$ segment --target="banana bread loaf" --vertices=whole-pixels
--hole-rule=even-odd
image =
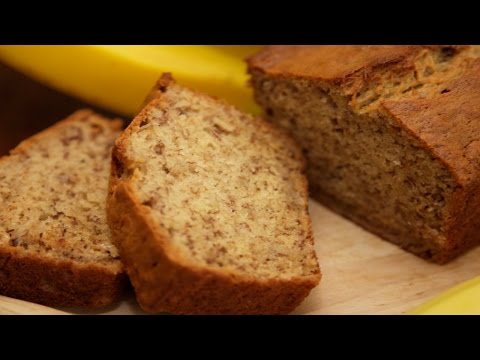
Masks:
[[[108,188],[111,146],[121,131],[121,121],[110,121],[87,110],[79,111],[48,129],[26,140],[0,160],[0,200],[2,205],[0,209],[0,294],[52,306],[74,306],[97,307],[110,304],[119,294],[127,279],[115,247],[112,243],[105,212],[105,204]]]
[[[264,121],[242,113],[233,107],[175,84],[171,76],[163,75],[149,102],[114,145],[110,192],[107,209],[111,230],[143,310],[154,312],[213,314],[231,314],[286,313],[292,311],[320,281],[320,273],[313,246],[313,238],[308,209],[308,195],[302,153],[290,138]]]
[[[441,263],[446,262],[480,241],[480,64],[478,47],[465,46],[274,46],[265,49],[247,60],[257,101],[264,109],[268,119],[289,130],[301,145],[308,162],[307,172],[313,197],[373,232],[417,255]]]

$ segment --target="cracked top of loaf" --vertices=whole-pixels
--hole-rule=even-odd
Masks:
[[[248,60],[250,72],[272,77],[294,78],[312,83],[327,91],[347,97],[349,109],[360,114],[374,113],[381,116],[394,118],[399,125],[419,140],[438,158],[449,168],[459,184],[466,188],[478,185],[480,177],[480,82],[480,49],[476,46],[458,46],[448,45],[426,46],[357,46],[269,46]]]

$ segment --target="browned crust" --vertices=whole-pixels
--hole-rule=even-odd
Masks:
[[[358,45],[340,46],[336,45],[320,46],[269,46],[247,59],[249,72],[259,71],[270,76],[291,77],[322,81],[346,87],[352,86],[356,89],[369,82],[377,70],[395,65],[393,70],[400,73],[413,66],[412,60],[423,48],[433,48],[441,46],[405,46],[383,45]],[[466,46],[448,46],[457,52]]]
[[[384,229],[369,221],[367,211],[365,217],[357,216],[341,204],[340,198],[334,201],[320,190],[313,187],[312,192],[314,197],[341,214],[368,229],[416,254],[439,263],[444,263],[472,247],[480,243],[480,127],[478,123],[480,116],[480,60],[475,60],[469,63],[469,69],[464,75],[445,84],[447,92],[423,99],[419,97],[401,101],[384,101],[381,105],[381,111],[391,118],[449,170],[456,182],[453,198],[448,205],[445,227],[446,243],[432,252],[419,253],[411,246],[402,245],[402,239],[396,237]],[[392,72],[400,74],[412,68],[415,55],[425,48],[433,48],[446,47],[458,52],[465,50],[468,46],[299,46],[285,47],[268,47],[248,60],[250,73],[254,76],[257,71],[273,77],[301,78],[328,83],[342,89],[345,94],[351,95],[358,89],[370,82],[379,68],[387,68]]]
[[[450,254],[449,259],[480,242],[480,127],[478,122],[480,118],[480,59],[476,59],[469,70],[459,78],[444,84],[444,88],[447,92],[441,93],[431,98],[386,102],[382,104],[385,112],[413,137],[417,139],[430,153],[447,167],[454,178],[457,186],[452,200],[449,205],[446,222],[447,242],[444,250]]]
[[[120,261],[115,261],[108,265],[98,264],[86,264],[71,260],[60,260],[53,258],[41,256],[31,251],[22,248],[14,247],[0,246],[0,293],[4,295],[50,306],[78,306],[95,308],[108,305],[115,301],[129,282]],[[96,114],[92,110],[84,109],[76,112],[64,120],[20,143],[10,154],[15,154],[24,152],[32,145],[67,125],[79,121],[87,121],[91,116],[106,122],[112,129],[119,130],[122,126],[122,121],[118,119],[113,121]],[[8,155],[0,159],[0,163],[7,160]]]
[[[163,73],[157,81],[153,87],[147,95],[144,101],[144,106],[148,105],[151,101],[157,98],[161,97],[161,95],[165,92],[168,87],[169,86],[175,84],[175,81],[172,76],[171,73]]]
[[[298,306],[320,280],[320,273],[288,280],[261,280],[243,275],[210,268],[199,267],[182,257],[170,246],[167,231],[155,223],[150,214],[140,203],[133,193],[129,180],[123,177],[124,167],[128,162],[125,153],[126,142],[131,133],[139,127],[149,108],[156,106],[162,101],[161,92],[174,83],[170,75],[165,75],[158,81],[159,89],[154,91],[150,98],[154,100],[140,113],[117,141],[113,151],[112,171],[107,206],[107,212],[114,239],[136,292],[138,301],[143,309],[150,312],[192,313],[199,314],[275,314],[288,313]],[[306,208],[308,212],[308,192],[306,178],[300,187],[304,192]],[[313,244],[313,233],[309,222],[308,240]],[[260,126],[266,126],[270,129],[276,129],[266,122],[258,120]],[[295,144],[295,151],[301,154],[300,150]],[[286,141],[291,142],[290,138],[285,137]]]
[[[209,314],[263,314],[288,313],[300,304],[320,279],[316,276],[301,278],[291,281],[260,281],[217,271],[198,268],[191,264],[186,263],[167,247],[168,238],[164,235],[165,231],[154,224],[146,212],[125,183],[120,183],[114,191],[108,205],[109,219],[114,239],[136,292],[138,302],[145,311],[154,312]]]
[[[7,296],[50,306],[78,306],[95,308],[109,305],[118,298],[127,282],[121,267],[115,268],[92,264],[82,264],[67,260],[63,261],[42,257],[16,249],[9,249],[1,247],[0,252],[0,293]]]
[[[345,78],[358,71],[369,67],[373,67],[379,64],[386,64],[397,61],[411,54],[414,48],[407,46],[327,46],[307,46],[296,45],[292,46],[268,46],[258,53],[247,59],[250,69],[260,70],[271,75],[294,76],[327,80],[336,80]]]
[[[398,101],[384,101],[381,108],[412,136],[419,140],[426,148],[449,168],[452,174],[460,184],[476,187],[480,185],[480,127],[478,123],[480,116],[480,59],[476,59],[470,64],[467,72],[460,77],[445,83],[437,94],[433,94],[426,99],[421,97]]]

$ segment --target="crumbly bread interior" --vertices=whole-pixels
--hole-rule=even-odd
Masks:
[[[110,230],[107,224],[105,206],[108,184],[111,148],[120,131],[121,122],[112,122],[85,111],[83,118],[76,121],[63,121],[54,127],[27,140],[14,150],[11,155],[0,160],[0,197],[2,205],[0,209],[0,247],[6,248],[10,247],[23,249],[26,254],[37,254],[45,258],[64,260],[73,260],[80,263],[90,263],[121,267],[116,247],[111,242]]]
[[[468,66],[463,66],[480,54],[477,46],[465,51],[458,51],[453,48],[440,48],[425,48],[414,59],[414,68],[378,69],[367,84],[359,87],[354,83],[341,88],[326,82],[284,77],[271,77],[259,71],[252,71],[252,80],[258,102],[263,106],[269,119],[289,130],[300,143],[308,162],[308,176],[313,196],[320,200],[324,200],[348,216],[357,219],[367,219],[371,229],[415,253],[430,258],[446,240],[445,227],[446,204],[451,198],[455,185],[452,175],[444,165],[423,148],[422,144],[400,127],[382,109],[381,103],[417,97],[440,98],[449,91],[444,84],[462,75]]]
[[[211,268],[242,275],[268,279],[287,279],[318,274],[319,270],[314,251],[307,205],[307,185],[303,174],[304,166],[301,152],[289,137],[260,120],[244,114],[227,105],[221,106],[215,100],[171,84],[161,98],[153,101],[139,116],[144,119],[137,130],[131,132],[124,145],[125,158],[129,159],[119,175],[129,178],[135,193],[156,223],[165,229],[165,241],[188,263],[201,268]]]

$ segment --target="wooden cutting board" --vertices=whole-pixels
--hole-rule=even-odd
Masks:
[[[310,207],[316,242],[316,248],[323,274],[322,282],[293,314],[401,314],[445,290],[457,284],[480,274],[480,246],[447,265],[442,266],[428,263],[382,240],[311,200]],[[34,304],[0,296],[0,314],[61,314],[62,312],[78,314],[144,314],[137,305],[134,297],[130,294],[121,302],[109,308],[94,312],[83,311],[78,309],[53,309]]]

